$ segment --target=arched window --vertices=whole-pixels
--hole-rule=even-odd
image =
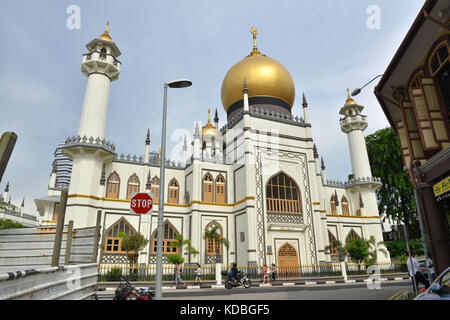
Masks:
[[[105,234],[104,253],[126,253],[121,248],[121,244],[122,238],[117,236],[117,232],[122,232],[128,235],[136,233],[136,230],[130,225],[126,219],[122,217],[117,222],[107,229]]]
[[[225,184],[225,178],[221,175],[223,174],[219,174],[216,179],[216,187],[215,185],[216,192],[216,198],[215,198],[217,203],[225,203],[225,189],[226,191]]]
[[[177,240],[177,237],[178,233],[175,228],[170,222],[166,221],[164,224],[163,229],[163,254],[173,254],[178,253],[178,248],[173,246],[171,243]],[[156,230],[153,235],[152,240],[152,253],[155,254],[157,253],[157,230]]]
[[[337,240],[335,236],[329,231],[328,232],[329,243],[330,249],[330,253],[332,257],[334,257],[338,256],[338,252],[337,248],[332,245],[334,243],[332,242]]]
[[[205,238],[206,244],[206,255],[221,255],[222,253],[221,243],[215,239],[207,238],[206,240]],[[206,230],[210,231],[214,228],[216,228],[216,233],[221,236],[222,236],[222,229],[220,225],[216,222],[211,222],[211,223],[207,225]]]
[[[343,196],[341,200],[342,208],[342,213],[344,216],[348,216],[350,215],[349,212],[349,207],[348,202],[345,196]]]
[[[100,60],[106,60],[106,53],[107,53],[105,48],[102,48],[100,52]]]
[[[178,203],[179,187],[177,180],[174,178],[169,182],[168,195],[168,202],[171,203]]]
[[[330,200],[331,210],[332,215],[336,215],[337,214],[336,205],[336,199],[335,195],[332,195]]]
[[[120,180],[119,175],[114,171],[108,178],[106,196],[106,198],[113,198],[117,199],[119,198],[119,194]]]
[[[127,193],[127,199],[129,199],[131,198],[131,194],[135,192],[139,192],[140,187],[140,183],[139,179],[136,174],[134,174],[129,178],[128,182]]]
[[[213,202],[213,178],[211,174],[209,173],[208,173],[204,176],[203,181],[203,201],[206,202]]]
[[[436,75],[444,64],[449,61],[449,45],[446,39],[445,41],[438,45],[433,51],[429,60],[428,65],[432,76]]]
[[[348,234],[345,241],[346,244],[350,241],[354,239],[360,239],[360,237],[352,228],[351,230]]]
[[[160,183],[160,179],[156,176],[152,178],[151,183],[151,187],[150,189],[153,194],[154,198],[154,202],[159,202],[159,197]]]
[[[267,206],[267,212],[274,213],[280,213],[297,214],[301,213],[301,196],[299,191],[295,183],[288,176],[283,173],[280,173],[269,180],[266,188]]]

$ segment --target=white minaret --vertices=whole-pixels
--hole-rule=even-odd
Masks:
[[[185,134],[184,140],[184,144],[182,150],[182,165],[185,166],[187,162],[187,153],[188,149],[187,144],[187,137]]]
[[[52,172],[50,176],[49,189],[51,189],[56,188],[57,178],[57,161],[55,161],[53,165]]]
[[[8,201],[9,191],[9,182],[8,182],[4,191],[3,196],[4,201],[3,199],[3,201],[6,203]]]
[[[63,154],[73,160],[72,171],[66,213],[66,221],[73,220],[75,228],[82,227],[89,227],[95,225],[96,219],[95,197],[105,197],[104,175],[105,171],[104,166],[113,160],[116,147],[105,140],[105,134],[110,83],[118,79],[121,64],[117,59],[121,54],[116,45],[112,40],[108,32],[109,21],[105,31],[100,37],[94,39],[85,46],[90,51],[83,55],[81,71],[88,79],[82,109],[77,138],[69,138],[63,146]],[[81,201],[84,205],[78,205]]]
[[[147,135],[145,143],[146,144],[145,149],[144,159],[144,163],[149,163],[150,147],[150,129],[148,129]]]
[[[109,21],[104,34],[88,43],[86,47],[90,52],[83,55],[81,72],[88,77],[88,78],[82,110],[78,133],[80,137],[86,136],[89,140],[89,137],[104,139],[105,137],[107,110],[110,86],[111,82],[117,80],[119,76],[121,63],[117,59],[121,53],[111,38],[108,32]]]
[[[368,155],[363,132],[368,126],[367,117],[361,114],[364,107],[357,104],[350,96],[349,90],[347,88],[348,94],[348,98],[345,105],[341,109],[339,113],[345,117],[340,119],[341,130],[347,134],[348,138],[352,168],[352,172],[355,179],[360,178],[370,178],[372,177]]]

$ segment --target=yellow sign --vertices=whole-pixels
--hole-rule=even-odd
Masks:
[[[450,176],[445,179],[444,179],[433,186],[435,196],[437,197],[442,195],[449,191],[450,191]]]

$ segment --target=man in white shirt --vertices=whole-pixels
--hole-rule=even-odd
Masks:
[[[410,278],[414,281],[415,281],[416,287],[418,290],[418,282],[422,283],[425,287],[426,288],[428,289],[429,285],[428,280],[427,282],[420,270],[420,266],[413,252],[411,252],[410,257],[407,261],[407,265],[409,273]]]
[[[431,284],[436,278],[436,274],[434,268],[434,264],[430,256],[427,260],[426,265],[427,263],[427,268],[431,277],[430,282]]]

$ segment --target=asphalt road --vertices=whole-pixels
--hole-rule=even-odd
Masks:
[[[392,281],[381,283],[380,288],[369,289],[366,284],[362,283],[358,284],[334,284],[330,285],[300,286],[253,287],[248,289],[242,288],[234,288],[230,290],[224,289],[181,289],[163,291],[163,299],[166,300],[396,300],[402,297],[401,293],[412,289],[411,282],[407,281]],[[98,292],[98,296],[100,300],[111,300],[115,291]]]

